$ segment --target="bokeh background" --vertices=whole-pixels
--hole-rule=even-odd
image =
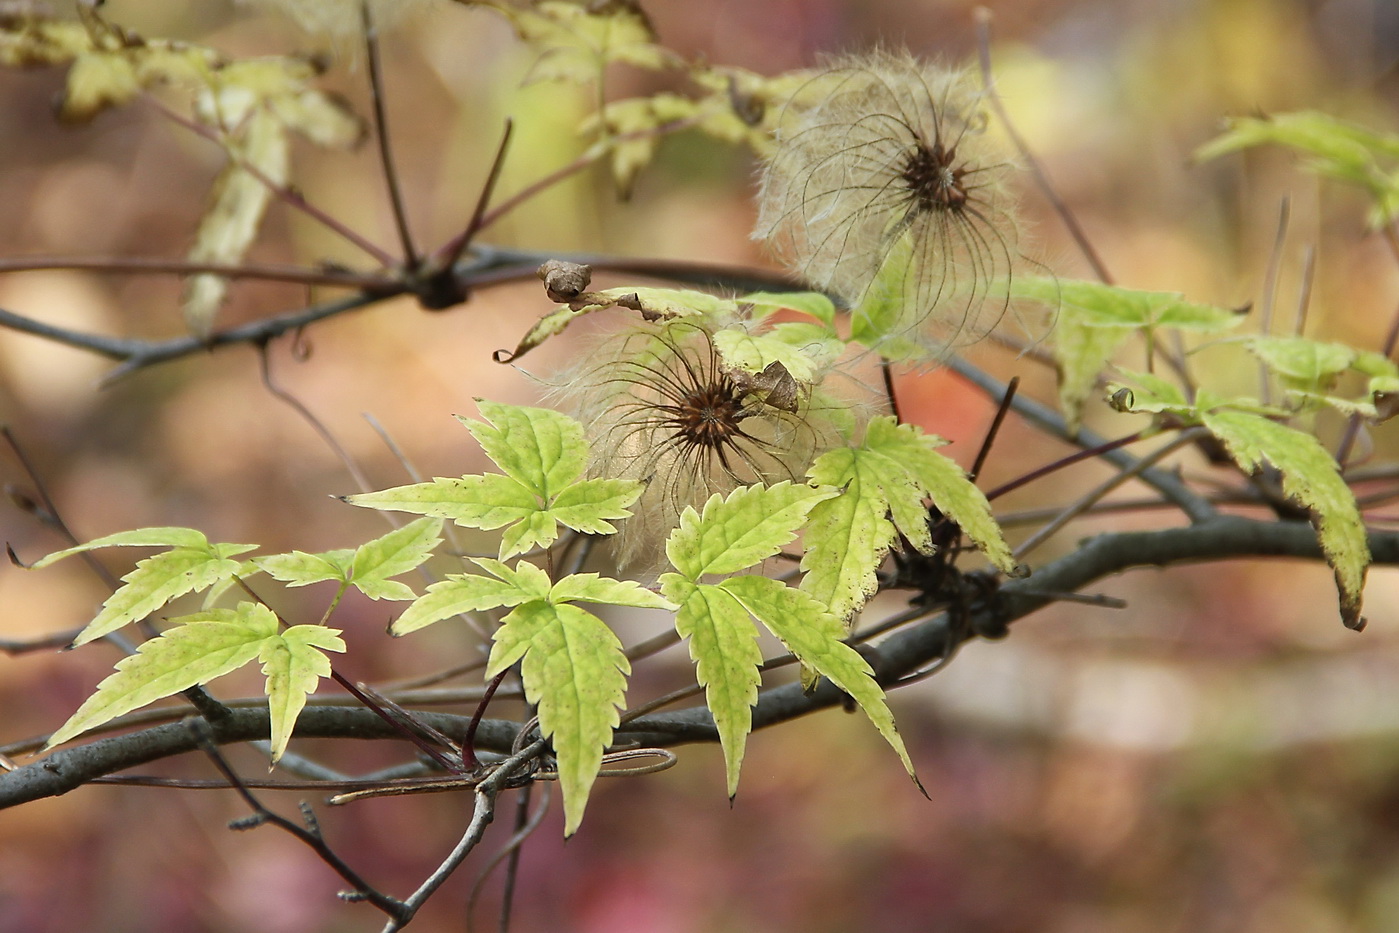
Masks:
[[[580,833],[565,845],[557,812],[525,846],[512,929],[519,931],[1045,931],[1311,933],[1399,929],[1399,613],[1393,572],[1372,573],[1364,635],[1341,629],[1329,573],[1321,565],[1243,562],[1129,575],[1097,589],[1128,601],[1125,611],[1060,605],[1019,623],[1007,641],[969,645],[946,671],[891,698],[931,802],[919,796],[864,718],[830,711],[753,737],[737,802],[726,802],[718,748],[688,747],[668,773],[599,784]],[[1189,157],[1231,115],[1313,108],[1386,129],[1399,129],[1399,8],[1384,0],[995,0],[992,56],[1007,108],[1119,282],[1235,307],[1260,300],[1284,200],[1291,217],[1278,254],[1277,329],[1289,330],[1309,264],[1315,266],[1306,331],[1377,347],[1399,295],[1395,258],[1365,227],[1361,197],[1305,175],[1287,155],[1259,151],[1200,166]],[[151,525],[195,525],[215,540],[259,542],[271,550],[344,548],[384,530],[379,519],[329,498],[355,489],[343,466],[303,419],[261,386],[255,353],[242,347],[181,360],[99,387],[108,362],[31,337],[0,331],[0,409],[80,537]],[[334,900],[339,880],[296,841],[271,829],[231,834],[223,824],[244,812],[229,793],[92,787],[0,814],[0,931],[348,931],[378,929],[378,914]],[[525,372],[490,362],[550,306],[534,281],[482,291],[465,306],[430,314],[404,299],[336,319],[271,349],[273,376],[326,424],[378,486],[405,482],[404,470],[365,417],[371,414],[425,475],[456,475],[484,465],[452,413],[475,414],[472,398],[534,402],[540,375],[578,355],[571,337],[532,355]],[[0,71],[0,255],[179,257],[187,248],[221,154],[140,103],[80,127],[57,126],[50,111],[62,70]],[[499,190],[507,195],[577,156],[589,90],[523,83],[533,59],[492,12],[443,5],[404,19],[384,38],[388,108],[417,240],[435,245],[465,224],[507,115],[517,126]],[[501,245],[768,265],[751,239],[753,165],[749,155],[688,134],[667,141],[628,203],[617,203],[604,169],[583,173],[504,218],[486,238]],[[973,4],[951,0],[654,0],[646,5],[664,41],[686,56],[773,73],[882,43],[953,61],[975,54]],[[0,307],[72,328],[151,338],[179,334],[178,283],[166,277],[30,271],[0,276]],[[366,802],[323,816],[329,841],[384,890],[403,895],[452,847],[471,809],[465,794]],[[327,82],[366,113],[365,66],[350,42],[301,32],[277,13],[210,0],[182,5],[110,0],[107,15],[146,34],[199,40],[234,55],[325,49],[335,57]],[[75,653],[0,657],[0,743],[46,732],[65,719],[118,657],[95,644]],[[394,607],[352,600],[336,614],[352,649],[339,666],[351,679],[384,680],[426,672],[479,651],[469,634],[448,630],[390,642],[382,633]],[[85,622],[106,593],[76,562],[36,574],[0,566],[0,638],[33,638]],[[295,181],[310,200],[387,247],[396,240],[372,149],[335,154],[297,148]],[[906,413],[970,463],[993,407],[943,371],[903,378]],[[365,266],[362,256],[306,219],[274,205],[252,259]],[[1030,252],[1061,277],[1090,270],[1028,181]],[[999,483],[1065,452],[1012,420],[987,465],[987,484]],[[288,310],[315,296],[287,284],[238,284],[223,324]],[[457,930],[484,853],[470,861],[419,916],[415,930]],[[1064,503],[1105,475],[1091,466],[1031,486],[1007,504],[1016,510]],[[1031,360],[989,348],[976,361],[1051,400],[1053,375]],[[56,535],[4,504],[0,532],[26,558],[61,547]],[[683,649],[673,649],[637,674],[633,702],[684,682]],[[1120,513],[1085,521],[1035,559],[1047,560],[1097,529],[1158,524],[1159,514]],[[400,753],[387,747],[329,751],[343,768],[372,768]],[[1207,375],[1229,388],[1253,373],[1226,353]],[[619,96],[658,88],[650,76],[618,70],[609,86]],[[299,591],[281,605],[315,618],[330,594]],[[191,757],[162,773],[210,777],[208,762]],[[1089,422],[1110,435],[1136,428],[1101,410]],[[29,485],[11,452],[0,451],[4,482]],[[1377,463],[1397,452],[1392,428],[1372,438]],[[492,925],[500,879],[482,895],[481,929]],[[259,689],[237,677],[214,688],[225,696]],[[639,639],[665,623],[652,619],[627,631]],[[233,757],[251,775],[263,769],[252,754]],[[267,795],[290,814],[295,797]],[[504,820],[483,848],[504,843]]]

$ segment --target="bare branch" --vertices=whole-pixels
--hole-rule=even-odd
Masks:
[[[973,606],[969,624],[953,627],[944,613],[901,628],[876,645],[862,649],[882,684],[891,685],[979,632],[1023,618],[1055,600],[1051,593],[1076,593],[1099,579],[1136,568],[1250,558],[1277,557],[1322,560],[1314,527],[1302,521],[1258,521],[1235,516],[1218,516],[1189,526],[1151,531],[1108,533],[1090,539],[1071,554],[1036,570],[1029,578],[1007,581],[1000,589],[997,604]],[[111,737],[53,754],[0,775],[0,809],[69,792],[100,776],[193,750],[198,747],[183,725],[166,724],[129,735]],[[616,734],[616,744],[664,747],[693,742],[718,742],[718,734],[707,707],[699,706],[673,712],[648,714],[632,719]],[[296,736],[402,740],[403,736],[372,711],[364,708],[308,706],[297,723]],[[842,702],[844,694],[824,681],[812,694],[805,694],[797,683],[764,690],[753,713],[753,728],[767,727]],[[267,709],[235,709],[213,729],[217,744],[264,739],[270,727]],[[509,754],[520,728],[518,723],[486,719],[477,726],[475,748]],[[1371,532],[1367,539],[1376,566],[1399,566],[1399,532]],[[460,742],[471,721],[463,716],[417,711],[414,715]]]

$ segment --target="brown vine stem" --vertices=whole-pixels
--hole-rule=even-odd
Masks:
[[[1184,447],[1197,441],[1207,434],[1204,428],[1189,428],[1157,450],[1139,459],[1130,467],[1118,473],[1088,492],[1016,548],[1013,553],[1017,561],[1054,535],[1072,520],[1090,508],[1115,488],[1140,475],[1165,457]]]
[[[367,901],[392,918],[404,917],[406,905],[396,899],[383,894],[372,887],[327,845],[308,805],[303,805],[303,816],[307,825],[299,825],[271,811],[255,796],[228,763],[215,743],[210,726],[201,720],[190,718],[185,720],[186,727],[213,764],[254,813],[252,819],[231,823],[229,828],[250,829],[262,824],[270,824],[289,833],[310,848],[354,889],[354,899]]]
[[[247,263],[236,265],[216,263],[204,263],[162,258],[74,257],[36,255],[15,257],[0,257],[0,274],[19,272],[59,270],[100,272],[106,274],[151,275],[178,275],[212,274],[231,279],[253,279],[316,286],[338,287],[373,290],[396,286],[395,280],[384,276],[330,268],[314,269],[283,265]]]
[[[392,213],[403,252],[403,266],[413,271],[418,267],[419,259],[412,237],[392,150],[384,98],[384,86],[377,29],[368,0],[361,0],[360,9],[367,56],[369,84],[376,140],[382,169],[389,195]]]
[[[393,915],[383,929],[383,933],[395,933],[408,924],[418,909],[455,871],[482,839],[486,829],[494,819],[496,798],[514,774],[544,752],[546,744],[541,738],[498,764],[490,776],[477,785],[472,819],[460,840],[448,856],[410,897],[404,900],[402,913]]]

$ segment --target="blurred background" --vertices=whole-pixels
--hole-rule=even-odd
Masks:
[[[752,737],[738,800],[729,808],[718,747],[686,747],[676,768],[652,777],[600,782],[581,830],[565,847],[556,811],[524,848],[514,931],[1052,931],[1290,933],[1399,930],[1399,582],[1390,570],[1371,574],[1365,634],[1340,626],[1330,572],[1320,564],[1239,562],[1128,575],[1095,589],[1128,601],[1125,611],[1060,604],[1019,623],[1007,641],[970,644],[944,672],[890,698],[931,802],[919,796],[866,720],[831,710]],[[1285,153],[1257,151],[1198,166],[1189,157],[1229,116],[1314,108],[1389,131],[1399,129],[1399,8],[1384,0],[997,0],[992,55],[999,89],[1014,120],[1119,283],[1233,307],[1259,302],[1285,201],[1291,218],[1278,253],[1277,331],[1290,331],[1309,262],[1315,265],[1305,332],[1378,348],[1399,295],[1399,267],[1380,237],[1366,232],[1362,197],[1304,174]],[[347,547],[386,530],[380,519],[330,498],[357,490],[341,463],[301,416],[262,387],[255,351],[240,346],[168,363],[99,387],[109,362],[32,337],[0,330],[0,410],[80,538],[157,524],[198,526],[214,540],[258,542],[270,551]],[[377,912],[335,900],[339,880],[298,842],[271,829],[231,834],[223,824],[245,811],[228,793],[91,787],[0,814],[0,931],[346,931],[379,929]],[[373,416],[425,476],[480,471],[485,463],[452,414],[476,415],[473,398],[536,402],[541,376],[579,354],[578,334],[547,344],[516,369],[490,361],[552,305],[534,281],[485,290],[443,314],[402,299],[340,317],[270,347],[272,378],[318,416],[379,487],[408,479],[366,416]],[[0,70],[0,256],[180,257],[188,248],[222,154],[141,102],[74,128],[51,118],[63,69]],[[577,157],[591,90],[525,82],[534,58],[493,12],[441,4],[404,16],[384,36],[387,108],[416,239],[433,247],[465,225],[508,115],[516,130],[498,191],[505,197]],[[503,218],[482,239],[499,245],[770,266],[750,231],[754,165],[748,153],[688,133],[665,141],[628,202],[618,203],[604,167],[576,176]],[[956,62],[975,55],[974,4],[955,0],[653,0],[645,5],[665,43],[686,57],[770,73],[816,65],[823,55],[886,45]],[[325,82],[367,114],[366,65],[351,41],[302,31],[277,12],[209,0],[184,5],[109,0],[105,15],[144,34],[200,41],[233,56],[323,50],[334,60]],[[463,794],[371,801],[322,815],[329,842],[383,890],[403,896],[446,854],[466,824],[472,800]],[[181,334],[176,279],[61,271],[0,275],[0,307],[61,326],[148,339]],[[0,657],[0,743],[48,731],[66,719],[118,657],[95,644],[75,653]],[[351,646],[339,669],[354,680],[405,678],[479,651],[469,634],[448,625],[391,643],[382,633],[397,607],[351,599],[334,617]],[[310,201],[388,249],[397,241],[372,146],[347,155],[297,146],[293,180]],[[73,561],[39,573],[0,566],[0,639],[34,638],[87,622],[106,591]],[[946,372],[932,370],[900,380],[907,418],[953,441],[951,456],[970,464],[994,407]],[[275,204],[249,258],[267,262],[370,264],[331,233]],[[1060,277],[1089,277],[1089,268],[1028,180],[1029,253]],[[1066,453],[1011,418],[986,467],[987,488]],[[235,284],[221,327],[287,310],[322,296],[288,284]],[[421,913],[413,930],[458,930],[483,851]],[[1028,487],[1005,504],[1015,510],[1066,503],[1106,475],[1092,465]],[[1051,401],[1054,376],[1034,361],[990,347],[975,362]],[[637,703],[686,682],[683,648],[639,666],[629,699]],[[0,533],[27,560],[63,546],[62,540],[5,503]],[[1045,562],[1099,529],[1155,526],[1175,519],[1133,511],[1085,521],[1033,558]],[[1229,355],[1201,359],[1203,376],[1235,390],[1254,372]],[[387,747],[327,751],[346,770],[374,768],[403,754]],[[313,588],[278,596],[286,612],[317,618],[331,594]],[[617,69],[607,93],[626,97],[665,87],[649,74]],[[1111,437],[1139,426],[1103,408],[1087,420]],[[161,772],[209,778],[208,762],[191,756]],[[1399,454],[1392,428],[1372,439],[1376,462]],[[30,481],[5,449],[0,478],[26,489]],[[214,684],[222,697],[260,691],[256,678]],[[477,920],[490,927],[500,879],[487,886]],[[649,618],[625,630],[636,641],[665,623]],[[296,797],[268,793],[268,802],[293,815]],[[252,776],[264,768],[252,753],[233,757]],[[500,819],[485,849],[509,836]]]

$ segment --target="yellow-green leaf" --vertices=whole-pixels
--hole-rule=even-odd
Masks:
[[[838,494],[834,488],[816,488],[784,482],[765,487],[758,485],[737,488],[723,500],[716,494],[705,503],[702,515],[689,506],[682,513],[679,524],[666,541],[666,553],[673,566],[691,580],[698,581],[703,575],[733,573],[773,556],[794,539],[814,506]]]
[[[1339,592],[1341,617],[1346,626],[1358,630],[1366,623],[1361,613],[1364,581],[1371,558],[1364,524],[1353,494],[1340,475],[1335,460],[1315,437],[1249,412],[1218,410],[1202,413],[1202,423],[1223,444],[1240,468],[1250,473],[1266,461],[1280,472],[1284,493],[1310,509],[1323,552],[1334,571]]]
[[[125,713],[237,669],[255,659],[268,639],[277,637],[278,621],[273,613],[261,605],[245,602],[233,610],[214,609],[172,620],[175,626],[156,638],[141,643],[136,654],[118,660],[115,672],[100,683],[96,691],[48,741],[45,748],[53,747]]]
[[[447,519],[465,527],[492,530],[522,519],[540,508],[535,494],[514,479],[497,473],[449,478],[436,478],[430,482],[406,485],[369,493],[346,496],[344,501],[357,506],[392,511],[400,511]]]
[[[892,713],[885,702],[885,694],[874,678],[874,672],[858,651],[841,641],[844,629],[840,619],[807,594],[770,578],[746,575],[723,580],[717,587],[732,596],[770,631],[804,664],[824,676],[854,699],[899,757],[909,775],[922,790],[909,755],[897,731]]]
[[[349,582],[371,599],[412,599],[416,596],[408,586],[389,579],[417,568],[430,557],[434,549],[441,541],[442,519],[429,517],[418,519],[358,547],[354,554]]]
[[[845,489],[842,495],[813,508],[802,569],[807,572],[800,587],[840,618],[849,618],[875,590],[875,571],[899,534],[914,547],[926,554],[932,552],[928,510],[923,499],[930,498],[939,511],[958,524],[1000,571],[1014,573],[1016,564],[984,497],[957,464],[935,451],[944,441],[886,416],[871,420],[861,446],[831,451],[818,458],[807,475],[814,482]]]
[[[477,399],[477,404],[486,422],[461,418],[491,460],[506,474],[543,499],[549,499],[580,478],[587,464],[587,447],[582,426],[574,419],[554,410],[502,404]]]
[[[331,664],[324,651],[344,652],[346,647],[337,630],[317,625],[295,625],[280,634],[268,637],[262,642],[258,656],[263,663],[262,670],[267,679],[265,689],[269,704],[270,724],[271,765],[275,766],[284,753],[307,696],[316,689],[319,679],[331,675]]]
[[[747,610],[728,592],[716,586],[695,584],[679,574],[667,573],[661,577],[662,592],[680,607],[675,623],[678,634],[689,640],[690,657],[695,661],[697,681],[706,690],[706,703],[713,717],[725,759],[728,796],[732,799],[736,793],[748,735],[751,731],[751,708],[756,702],[761,679],[760,668],[762,656],[756,641],[757,634]]]
[[[504,620],[494,636],[495,642],[485,674],[490,679],[519,661],[527,700],[537,705],[541,732],[552,741],[564,803],[565,835],[571,835],[581,822],[591,788],[599,771],[604,748],[609,745],[618,720],[630,666],[615,634],[599,618],[576,606],[535,600],[518,605]]]

